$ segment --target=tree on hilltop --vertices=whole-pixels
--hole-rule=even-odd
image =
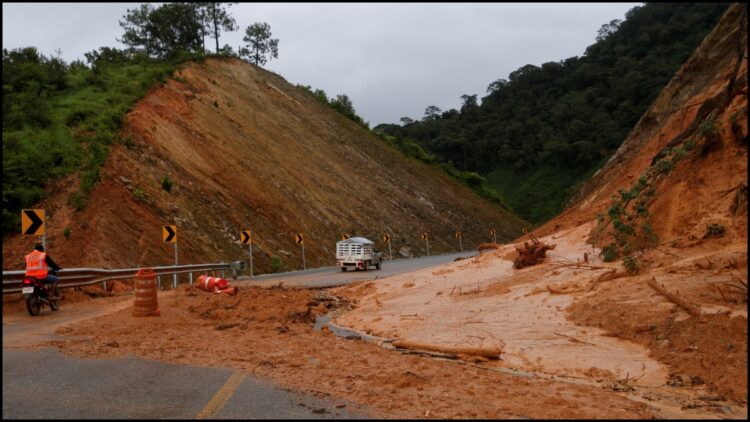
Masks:
[[[202,33],[205,37],[205,29],[211,31],[211,37],[215,39],[216,43],[216,54],[220,53],[219,40],[219,35],[221,31],[235,31],[239,29],[234,18],[229,13],[225,7],[229,7],[238,3],[204,2],[194,4],[198,11],[198,15],[201,19],[201,23],[203,28]]]
[[[243,38],[247,46],[240,49],[240,57],[247,57],[250,62],[256,65],[263,65],[267,62],[267,58],[278,58],[278,46],[279,40],[271,38],[270,24],[263,22],[256,23],[246,28],[246,34]]]
[[[195,3],[168,3],[155,8],[148,3],[142,4],[139,8],[128,10],[119,23],[125,32],[119,41],[128,46],[130,51],[142,52],[151,57],[165,58],[174,56],[181,52],[201,52],[202,35],[205,33],[199,9]]]
[[[140,7],[132,10],[128,9],[126,15],[123,16],[124,20],[119,21],[120,25],[125,31],[121,39],[116,40],[128,46],[132,50],[137,51],[141,51],[148,55],[152,55],[152,37],[149,18],[154,9],[152,5],[148,3],[142,3]]]

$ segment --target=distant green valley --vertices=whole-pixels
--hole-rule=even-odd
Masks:
[[[565,203],[583,181],[593,175],[617,149],[662,89],[714,26],[727,8],[729,3],[649,3],[629,10],[624,21],[614,20],[601,26],[594,43],[587,48],[584,55],[557,62],[523,66],[510,74],[507,79],[499,79],[489,84],[486,95],[479,102],[478,95],[462,95],[462,108],[443,111],[435,106],[427,106],[422,119],[401,118],[402,124],[380,124],[373,129],[377,132],[393,137],[401,144],[415,143],[437,162],[453,167],[462,172],[474,172],[481,175],[478,183],[486,184],[488,191],[497,191],[504,202],[520,217],[537,224],[546,221],[561,211]]]

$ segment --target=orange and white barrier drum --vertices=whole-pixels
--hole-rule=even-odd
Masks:
[[[233,295],[237,293],[237,288],[233,286],[230,286],[226,279],[221,278],[217,277],[210,277],[203,275],[199,276],[195,285],[199,289],[209,292],[217,293],[221,293],[229,295]]]
[[[136,275],[134,286],[135,292],[135,301],[132,315],[135,317],[156,316],[160,316],[160,312],[158,308],[157,290],[156,283],[156,274],[149,268],[139,269],[139,271]]]

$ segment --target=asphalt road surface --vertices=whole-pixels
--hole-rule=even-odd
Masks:
[[[268,382],[228,368],[212,368],[170,364],[131,357],[92,360],[66,357],[53,348],[39,349],[23,349],[24,345],[55,338],[55,329],[73,322],[111,313],[132,305],[129,299],[96,305],[70,304],[53,313],[46,306],[40,315],[32,318],[25,312],[3,315],[3,398],[2,419],[11,419],[305,419],[360,419],[368,417],[368,409],[342,400],[315,396],[282,389]],[[335,266],[288,273],[239,278],[236,284],[271,285],[281,282],[288,286],[327,287],[363,280],[371,280],[451,262],[460,257],[473,256],[475,252],[462,253],[383,262],[381,270],[342,272]]]
[[[335,266],[278,274],[270,274],[253,277],[238,277],[237,281],[244,282],[240,286],[246,281],[255,285],[268,286],[282,282],[287,286],[296,286],[316,288],[337,286],[357,281],[378,279],[397,274],[414,271],[455,261],[458,257],[463,258],[477,255],[477,251],[469,251],[461,253],[457,253],[407,259],[386,260],[381,264],[381,269],[377,270],[373,267],[366,271],[349,269],[345,273]]]

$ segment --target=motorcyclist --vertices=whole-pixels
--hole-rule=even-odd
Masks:
[[[62,269],[45,251],[43,244],[37,244],[32,252],[25,256],[25,276],[33,277],[44,283],[53,284],[58,282],[59,278],[53,274],[48,273],[50,268],[57,272]]]

